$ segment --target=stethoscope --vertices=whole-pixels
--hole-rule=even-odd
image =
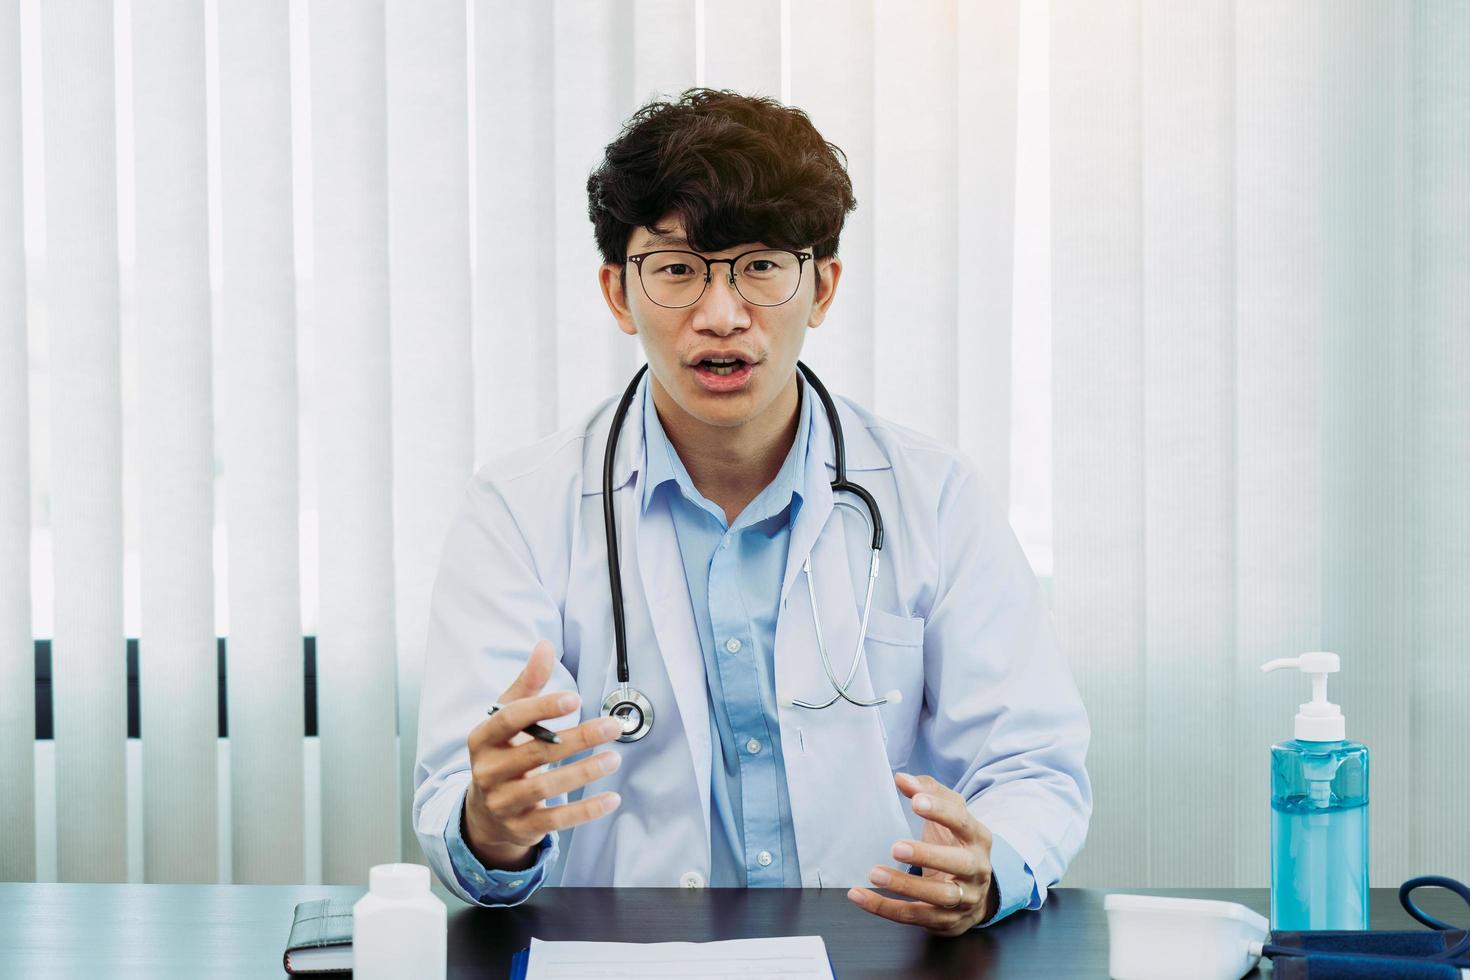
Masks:
[[[823,403],[833,436],[835,477],[831,485],[835,506],[846,506],[860,513],[871,530],[871,555],[860,629],[852,664],[845,681],[839,684],[824,643],[808,554],[801,567],[807,580],[818,647],[826,674],[836,693],[822,704],[791,698],[787,703],[798,708],[819,709],[829,707],[841,698],[859,707],[874,707],[902,699],[896,689],[870,702],[853,696],[847,689],[854,677],[863,652],[883,537],[882,519],[876,501],[865,488],[846,479],[843,433],[834,403],[822,383],[805,363],[796,364]],[[602,715],[617,718],[624,727],[619,742],[634,742],[649,734],[654,720],[653,706],[645,694],[630,685],[621,579],[612,488],[613,461],[623,420],[647,367],[646,363],[635,373],[616,410],[606,446],[603,474],[603,505],[619,684],[603,701]],[[836,492],[847,491],[862,499],[865,511],[849,501],[835,499]]]

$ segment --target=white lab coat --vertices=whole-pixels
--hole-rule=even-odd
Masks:
[[[902,702],[864,709],[841,700],[825,710],[779,707],[778,720],[803,887],[865,886],[871,866],[890,863],[893,841],[919,836],[921,824],[892,780],[895,770],[930,774],[963,795],[978,818],[1012,845],[1033,872],[1042,898],[1082,846],[1092,808],[1084,760],[1090,733],[1087,717],[1057,642],[1042,593],[995,497],[970,461],[951,448],[835,397],[844,431],[848,477],[874,494],[885,522],[885,538],[863,661],[850,690],[864,700],[897,687]],[[618,683],[601,496],[604,449],[617,398],[609,398],[585,420],[478,470],[448,534],[433,595],[420,707],[413,818],[423,850],[443,882],[464,899],[443,839],[447,820],[458,819],[469,778],[466,736],[522,669],[536,640],[550,639],[560,659],[545,690],[576,690],[581,710],[545,724],[558,731],[593,716]],[[619,810],[561,833],[560,855],[545,885],[701,887],[710,877],[712,754],[705,669],[674,530],[664,507],[641,517],[639,473],[644,456],[641,388],[624,421],[613,471],[631,684],[650,698],[655,715],[652,731],[638,742],[607,744],[622,755],[621,769],[590,784],[586,793],[619,792]],[[791,536],[775,637],[775,697],[824,701],[833,693],[818,655],[802,559],[811,554],[823,632],[837,676],[845,678],[858,633],[870,548],[866,522],[848,507],[832,507],[833,448],[826,413],[815,412],[801,508]]]

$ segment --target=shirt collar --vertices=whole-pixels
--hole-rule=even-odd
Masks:
[[[681,494],[697,505],[705,499],[694,485],[680,456],[669,440],[657,414],[651,394],[651,384],[645,384],[643,398],[644,442],[645,450],[642,509],[646,513],[658,489],[672,482]],[[799,384],[798,426],[793,444],[778,473],[753,501],[755,520],[769,519],[791,502],[790,520],[794,522],[803,500],[802,483],[807,461],[813,399],[803,378]]]

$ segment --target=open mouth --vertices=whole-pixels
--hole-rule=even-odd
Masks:
[[[747,362],[737,358],[723,358],[721,359],[706,359],[697,364],[700,369],[721,377],[726,377],[747,366]]]
[[[702,387],[711,392],[718,393],[733,392],[744,388],[749,381],[755,365],[738,358],[714,358],[700,361],[694,367],[695,375]]]

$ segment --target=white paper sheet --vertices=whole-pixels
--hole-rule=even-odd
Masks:
[[[788,980],[834,980],[823,938],[819,936],[802,936],[698,942],[635,943],[531,940],[526,980],[582,980],[586,978],[621,978],[639,980],[650,978],[680,978],[684,980],[750,980],[754,977]]]

